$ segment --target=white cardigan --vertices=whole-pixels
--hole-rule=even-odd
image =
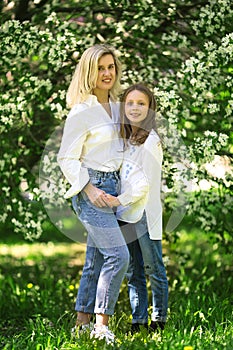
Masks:
[[[161,186],[161,171],[163,154],[160,139],[156,132],[152,130],[143,145],[129,145],[124,152],[124,158],[121,170],[121,193],[118,198],[122,205],[117,208],[117,219],[124,221],[134,223],[138,222],[141,218],[145,209],[150,238],[156,240],[162,240],[162,208],[160,196]]]
[[[87,168],[90,168],[101,171],[108,172],[119,170],[122,163],[123,155],[123,143],[119,136],[119,104],[110,101],[110,105],[112,114],[112,119],[103,107],[98,101],[95,95],[89,95],[88,99],[84,102],[76,105],[72,108],[66,120],[61,144],[57,159],[61,169],[71,186],[65,195],[65,198],[69,198],[80,192],[89,180],[89,176]]]

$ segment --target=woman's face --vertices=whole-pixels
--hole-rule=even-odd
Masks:
[[[116,76],[116,69],[114,59],[112,55],[110,54],[106,54],[99,59],[98,66],[98,76],[95,90],[110,90],[113,86],[115,82]]]
[[[125,114],[128,119],[129,119],[131,125],[133,125],[139,127],[142,121],[147,117],[149,105],[149,99],[147,95],[146,96],[143,92],[136,90],[134,90],[129,93],[128,94],[125,100]]]

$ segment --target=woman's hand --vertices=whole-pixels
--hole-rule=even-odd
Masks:
[[[120,205],[121,205],[121,204],[117,197],[105,193],[103,197],[105,202],[108,206],[112,208],[112,207],[116,207]]]
[[[104,199],[106,194],[105,191],[99,189],[93,185],[89,182],[83,189],[86,194],[91,202],[93,204],[98,207],[104,207],[108,206]]]

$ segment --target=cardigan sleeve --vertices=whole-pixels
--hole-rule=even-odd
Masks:
[[[67,118],[64,128],[62,140],[59,152],[57,157],[58,163],[64,175],[68,181],[71,185],[70,189],[65,193],[65,198],[69,198],[76,194],[80,192],[84,186],[88,183],[89,179],[89,175],[87,169],[82,167],[81,157],[83,146],[88,134],[88,131],[85,124],[85,119],[82,115],[82,111],[76,105],[71,111]]]

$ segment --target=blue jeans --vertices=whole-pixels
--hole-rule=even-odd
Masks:
[[[88,232],[85,264],[84,265],[77,296],[75,310],[86,313],[94,313],[112,315],[118,298],[121,284],[127,270],[129,262],[129,254],[127,246],[116,219],[114,212],[111,208],[98,208],[92,204],[83,191],[77,196],[73,197],[72,202],[78,217]],[[91,183],[97,187],[112,195],[117,195],[119,186],[119,177],[117,172],[107,173],[88,169]]]
[[[128,244],[128,248],[130,253],[130,265],[127,274],[130,300],[133,319],[132,323],[146,323],[148,319],[148,315],[147,311],[148,305],[147,293],[145,285],[145,280],[144,269],[149,278],[152,292],[152,320],[155,321],[166,322],[168,305],[168,282],[165,268],[162,257],[162,244],[161,240],[152,240],[150,239],[147,227],[146,216],[143,215],[142,219],[135,224],[127,224],[128,230],[132,230],[131,226],[134,226],[138,240]]]

